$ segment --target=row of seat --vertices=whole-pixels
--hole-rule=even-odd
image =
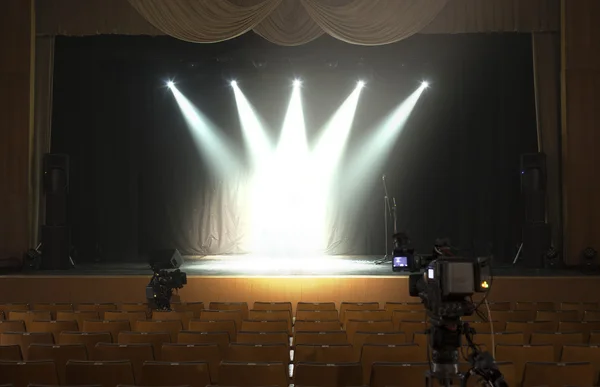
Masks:
[[[379,362],[374,364],[367,378],[363,373],[363,369],[359,363],[330,364],[304,363],[298,364],[293,382],[295,386],[311,386],[334,387],[359,386],[366,380],[371,387],[381,387],[397,385],[415,386],[424,383],[424,376],[431,366],[427,363],[393,363]],[[597,382],[592,365],[588,362],[561,363],[547,362],[526,362],[522,376],[515,375],[513,363],[501,362],[496,364],[509,386],[526,387],[546,386],[550,387],[577,386],[592,386]],[[142,366],[141,376],[137,384],[148,386],[179,386],[204,387],[210,385],[211,381],[208,364],[204,362],[164,362],[146,361]],[[69,360],[65,367],[65,383],[69,385],[99,385],[105,387],[124,385],[133,385],[136,381],[131,363],[127,361],[107,361],[101,362]],[[220,362],[219,367],[220,386],[267,386],[288,387],[290,382],[284,363]],[[0,361],[0,381],[16,387],[26,387],[31,383],[48,386],[60,383],[55,363],[51,361],[9,362]],[[476,378],[471,378],[469,387],[475,386],[477,382]],[[469,367],[465,364],[460,364],[461,371],[467,371]]]

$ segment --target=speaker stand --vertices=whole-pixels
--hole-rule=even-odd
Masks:
[[[523,246],[523,242],[520,243],[520,244],[517,252],[512,263],[512,265],[516,265],[520,257],[520,255],[522,251]]]

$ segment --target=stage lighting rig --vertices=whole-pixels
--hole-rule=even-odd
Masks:
[[[302,81],[299,79],[295,79],[293,82],[293,86],[296,87],[300,87],[302,85]]]
[[[167,83],[166,81],[166,86],[170,89],[174,87],[174,82],[172,81],[168,81]]]
[[[231,86],[233,87],[237,86],[237,82],[236,80],[232,80],[230,83]]]
[[[427,88],[429,88],[429,82],[425,81],[422,81],[421,86],[426,89]]]

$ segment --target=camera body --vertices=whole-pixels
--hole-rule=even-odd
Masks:
[[[152,267],[154,273],[149,283],[146,287],[146,297],[149,303],[154,309],[163,310],[170,310],[170,302],[172,295],[174,289],[181,289],[187,282],[187,274],[178,269],[172,270],[161,269],[154,267]]]

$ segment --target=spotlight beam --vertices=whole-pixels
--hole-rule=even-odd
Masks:
[[[173,94],[184,117],[199,152],[215,170],[221,174],[225,175],[237,170],[239,164],[233,153],[227,146],[224,140],[218,133],[216,126],[206,117],[179,91],[175,85],[171,85],[170,89]]]

